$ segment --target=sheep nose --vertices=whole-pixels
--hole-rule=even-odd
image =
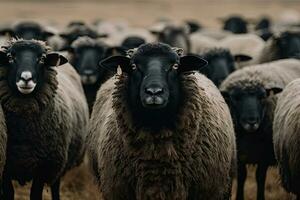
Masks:
[[[28,71],[24,71],[26,72],[22,72],[21,75],[21,79],[27,82],[31,80],[32,80],[32,73]]]
[[[145,92],[150,95],[159,95],[163,93],[163,88],[157,87],[148,87],[150,88],[145,88]]]
[[[250,117],[247,119],[247,122],[249,125],[253,125],[258,123],[258,118],[256,117]]]
[[[85,70],[83,71],[84,75],[90,76],[88,75],[93,75],[94,73],[94,71],[92,70]]]

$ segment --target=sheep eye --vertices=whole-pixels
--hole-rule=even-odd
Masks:
[[[137,68],[136,64],[132,64],[131,67],[132,65],[132,70],[136,70]]]
[[[11,54],[7,54],[8,60],[9,58],[9,63],[13,63],[14,62],[14,58]]]
[[[180,66],[176,63],[171,67],[175,70],[177,70],[179,67]]]
[[[44,63],[45,63],[46,56],[41,56],[39,60],[39,63],[43,64]]]

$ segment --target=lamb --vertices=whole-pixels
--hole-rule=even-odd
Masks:
[[[202,56],[201,57],[208,61],[208,65],[202,70],[201,69],[201,73],[205,74],[218,88],[225,79],[226,77],[236,69],[235,62],[235,61],[244,62],[245,62],[252,59],[252,58],[246,55],[232,55],[230,51],[228,49],[222,48],[215,48],[210,50],[209,50],[200,55]]]
[[[276,108],[274,114],[273,130],[274,132],[273,136],[275,156],[278,162],[281,179],[282,184],[286,191],[296,194],[298,200],[300,197],[300,193],[299,189],[300,185],[299,172],[300,167],[299,163],[300,161],[299,146],[299,108],[300,86],[300,79],[296,79],[287,85],[283,92],[279,96]]]
[[[253,59],[248,62],[243,62],[241,63],[237,62],[237,68],[241,68],[252,64],[257,64],[257,60],[265,46],[265,42],[259,36],[252,34],[234,34],[236,35],[229,36],[224,39],[220,41],[219,45],[224,48],[228,48],[231,52],[233,54],[242,54],[251,56]]]
[[[81,163],[85,150],[85,142],[89,113],[80,78],[71,65],[67,64],[67,60],[62,56],[56,53],[51,53],[50,49],[43,42],[34,40],[20,40],[12,40],[4,49],[0,51],[0,86],[1,84],[0,99],[6,119],[8,141],[7,146],[7,157],[3,177],[3,183],[4,199],[14,199],[14,189],[12,184],[12,180],[16,180],[22,185],[29,181],[33,180],[30,197],[31,200],[41,200],[44,184],[51,185],[52,200],[59,200],[59,195],[60,179],[65,172]]]
[[[300,31],[297,27],[297,29],[291,29],[287,31],[284,31],[278,34],[273,35],[267,42],[263,49],[261,50],[260,55],[257,59],[256,63],[263,63],[270,62],[276,60],[288,58],[300,58]]]
[[[86,36],[80,37],[72,43],[68,51],[68,55],[69,61],[79,74],[80,75],[84,90],[86,96],[90,112],[96,97],[96,94],[101,84],[114,75],[107,70],[98,67],[98,63],[102,60],[112,55],[113,55],[115,49],[110,47],[102,41],[98,39],[94,39]]]
[[[110,79],[102,85],[97,95],[90,121],[90,130],[88,138],[88,149],[90,162],[104,199],[164,199],[168,200],[191,199],[229,199],[235,158],[235,141],[234,132],[229,110],[218,90],[205,76],[193,71],[198,70],[207,63],[198,56],[182,56],[182,49],[173,49],[168,45],[160,43],[151,43],[143,45],[127,56],[117,56],[108,58],[101,62],[102,67],[118,71],[118,75]]]
[[[229,75],[219,87],[230,108],[232,117],[235,125],[235,129],[237,140],[238,164],[238,187],[236,196],[238,200],[244,200],[244,194],[243,189],[247,175],[246,164],[257,164],[256,174],[257,182],[257,199],[264,199],[264,187],[267,169],[271,165],[276,164],[273,148],[272,137],[272,129],[273,115],[277,100],[276,94],[280,92],[291,81],[300,77],[300,61],[293,59],[285,59],[269,63],[251,66],[238,70]]]

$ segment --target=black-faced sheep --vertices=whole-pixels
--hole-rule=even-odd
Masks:
[[[228,107],[217,89],[211,81],[196,71],[206,64],[204,60],[195,56],[181,56],[181,50],[171,49],[169,45],[158,43],[151,43],[139,47],[130,57],[120,56],[111,57],[101,62],[103,67],[115,69],[119,66],[117,75],[106,82],[102,85],[97,95],[90,122],[90,132],[88,138],[90,160],[102,192],[104,199],[135,199],[139,200],[152,199],[180,200],[185,199],[229,199],[232,171],[235,159],[235,140],[233,127]],[[123,72],[120,76],[120,69]]]
[[[295,58],[299,59],[300,57],[300,30],[298,29],[296,30],[292,30],[281,32],[283,33],[273,35],[267,42],[264,48],[260,51],[259,55],[260,55],[257,60],[257,63],[263,63],[281,59],[290,58]]]
[[[220,48],[214,48],[201,54],[201,58],[202,56],[207,62],[208,60],[208,65],[204,68],[201,71],[201,73],[205,74],[209,79],[213,81],[216,86],[219,87],[220,85],[225,79],[229,74],[236,70],[235,63],[235,61],[241,62],[251,60],[251,57],[244,55],[232,55],[228,49]]]
[[[283,92],[279,95],[277,104],[274,115],[273,130],[274,131],[273,136],[275,156],[278,162],[279,169],[281,177],[281,181],[284,188],[289,192],[296,194],[298,200],[300,197],[300,148],[299,136],[300,108],[300,78],[287,85]]]
[[[86,36],[80,37],[74,41],[68,51],[69,53],[69,61],[79,74],[80,75],[84,90],[88,103],[91,112],[92,106],[96,98],[96,94],[101,84],[114,74],[107,70],[98,67],[100,61],[112,55],[114,50],[114,49],[110,47],[100,40],[95,39]]]
[[[34,40],[12,40],[4,49],[0,51],[0,69],[1,73],[0,82],[1,87],[0,98],[4,113],[8,131],[7,156],[3,179],[3,183],[4,199],[14,200],[14,189],[12,184],[12,180],[17,180],[20,184],[24,184],[29,181],[33,180],[30,196],[30,200],[41,200],[44,184],[50,184],[53,200],[59,200],[59,191],[60,179],[67,170],[80,164],[83,158],[85,147],[85,141],[88,119],[88,108],[81,83],[80,78],[71,65],[67,64],[60,66],[68,61],[57,53],[51,53],[49,49],[43,42]]]
[[[220,88],[230,108],[232,117],[234,122],[237,141],[238,163],[238,186],[236,199],[240,200],[244,199],[244,185],[247,175],[246,164],[257,164],[256,176],[257,186],[257,199],[261,200],[264,199],[264,188],[267,169],[271,165],[276,164],[273,148],[272,137],[272,126],[274,110],[276,105],[277,97],[275,94],[282,91],[283,87],[293,80],[300,77],[300,61],[293,59],[287,59],[264,64],[246,67],[229,75],[221,85]]]

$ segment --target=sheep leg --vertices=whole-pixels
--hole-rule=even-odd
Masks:
[[[246,165],[241,163],[239,163],[238,166],[238,175],[237,188],[237,192],[236,199],[239,200],[243,200],[244,198],[244,189],[245,181],[247,176],[247,172]]]
[[[34,179],[33,180],[30,193],[30,200],[42,200],[43,191],[44,183],[43,181],[42,181],[38,178]]]
[[[3,180],[2,186],[3,190],[3,199],[6,200],[14,200],[14,190],[12,182],[12,180],[8,177],[4,175]]]
[[[52,185],[51,186],[51,190],[52,200],[60,200],[60,179],[59,179]]]
[[[262,164],[258,164],[256,172],[257,189],[257,200],[263,200],[265,199],[264,195],[265,183],[266,178],[266,174],[268,167],[268,165]]]

